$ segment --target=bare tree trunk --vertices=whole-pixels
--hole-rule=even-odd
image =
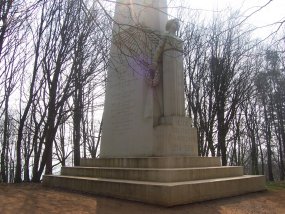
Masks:
[[[264,99],[263,101],[264,114],[265,120],[265,128],[266,140],[267,158],[268,173],[268,177],[269,181],[274,181],[272,166],[272,157],[271,140],[272,136],[271,135],[271,126],[269,122],[268,114],[266,105]]]
[[[40,46],[43,33],[43,26],[45,17],[44,14],[44,10],[45,4],[43,4],[42,12],[41,16],[41,20],[38,32],[36,45],[35,48],[35,54],[33,72],[30,87],[28,100],[23,114],[20,119],[17,138],[16,147],[17,158],[16,167],[15,180],[13,182],[18,183],[22,181],[22,165],[21,148],[21,144],[23,136],[23,131],[26,120],[32,103],[35,95],[34,92],[35,83],[38,70],[38,65],[40,50]]]
[[[6,183],[8,182],[8,175],[6,174],[8,161],[8,158],[6,154],[7,149],[9,145],[9,135],[8,124],[9,116],[8,111],[9,95],[7,95],[5,100],[4,117],[5,115],[4,122],[3,140],[1,155],[1,173],[2,181]]]
[[[8,27],[7,22],[8,24],[8,18],[12,5],[13,1],[5,0],[4,0],[0,2],[0,21],[5,24],[1,26],[0,31],[0,56],[1,56],[3,48],[4,42],[6,35]]]

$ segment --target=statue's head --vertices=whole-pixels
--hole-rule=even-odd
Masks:
[[[170,34],[175,36],[178,31],[179,31],[180,25],[179,21],[176,17],[175,19],[172,19],[167,22],[166,27],[166,31]]]

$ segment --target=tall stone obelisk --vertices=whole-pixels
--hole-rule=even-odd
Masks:
[[[181,53],[183,45],[179,39],[167,34],[165,27],[168,20],[167,15],[167,0],[118,0],[115,11],[114,21],[113,42],[110,57],[110,65],[108,72],[103,123],[102,139],[100,157],[135,157],[156,156],[197,155],[197,141],[196,130],[192,128],[190,119],[185,117],[184,111],[183,62]],[[160,72],[158,79],[159,84],[154,87],[145,80],[151,66],[158,72]],[[156,55],[162,55],[155,62],[152,62]],[[155,44],[149,44],[156,40],[160,40]]]
[[[117,0],[114,17],[114,30],[116,34],[121,29],[125,29],[131,26],[141,25],[145,25],[153,30],[161,31],[161,32],[165,31],[165,26],[167,22],[168,18],[167,13],[167,0]]]

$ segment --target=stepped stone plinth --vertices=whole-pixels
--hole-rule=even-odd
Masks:
[[[166,206],[172,206],[238,195],[253,192],[265,190],[265,176],[244,176],[242,167],[227,167],[221,166],[220,157],[198,157],[198,147],[197,130],[192,125],[191,119],[185,116],[185,110],[183,68],[183,42],[176,36],[179,26],[177,19],[167,21],[167,0],[117,0],[112,45],[110,53],[111,62],[108,71],[104,112],[104,119],[100,149],[100,159],[82,159],[79,167],[62,167],[61,176],[47,175],[43,177],[43,185],[51,187],[55,187],[142,202]]]
[[[43,185],[50,187],[57,187],[72,190],[125,199],[166,206],[172,206],[238,195],[253,192],[265,190],[265,180],[264,176],[249,176],[243,175],[243,167],[222,167],[218,158],[188,157],[163,157],[149,158],[145,157],[143,158],[125,158],[91,159],[81,159],[81,167],[63,167],[60,176],[44,176]]]

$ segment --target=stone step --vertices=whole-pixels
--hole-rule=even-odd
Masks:
[[[158,169],[152,168],[115,168],[93,167],[62,167],[61,174],[67,176],[74,176],[89,177],[100,178],[119,179],[128,180],[147,181],[164,182],[187,181],[209,179],[227,177],[234,177],[243,175],[243,167],[214,167],[192,168],[162,168]]]
[[[129,158],[109,158],[87,159],[81,159],[80,165],[86,167],[109,167],[130,168],[183,168],[188,167],[186,168],[197,167],[216,167],[221,165],[220,157],[197,157],[186,156],[182,157],[151,157]]]
[[[203,180],[194,181],[161,183],[159,182],[148,182],[128,180],[105,179],[99,178],[64,176],[51,176],[44,176],[43,185],[49,187],[57,187],[77,191],[90,193],[137,201],[165,206],[172,206],[207,200],[239,195],[247,193],[265,190],[265,180],[264,176],[242,176],[227,178],[223,178]]]

